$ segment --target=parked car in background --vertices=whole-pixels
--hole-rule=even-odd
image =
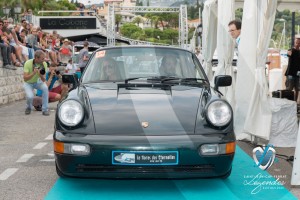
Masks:
[[[233,55],[232,65],[233,67],[237,67],[238,53],[238,51],[236,50],[234,50]],[[215,67],[219,66],[218,65],[218,57],[217,50],[216,50],[213,56],[212,62],[212,66]]]
[[[214,87],[212,88],[200,63],[192,52],[178,48],[157,46],[117,46],[98,49],[92,54],[85,71],[79,82],[72,74],[65,74],[62,79],[66,83],[70,83],[74,86],[65,99],[58,104],[55,121],[54,142],[54,149],[57,174],[61,176],[111,178],[184,178],[219,177],[227,178],[231,172],[236,140],[233,128],[233,110],[227,101],[223,99],[217,88],[231,85],[231,77],[225,75],[216,77]]]

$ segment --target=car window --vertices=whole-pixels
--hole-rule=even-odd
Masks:
[[[109,82],[124,81],[124,79],[146,77],[144,78],[155,77],[162,77],[195,78],[205,78],[202,68],[199,62],[193,59],[193,53],[184,50],[173,48],[147,47],[121,47],[115,48],[98,50],[93,56],[90,61],[83,77],[83,82]]]

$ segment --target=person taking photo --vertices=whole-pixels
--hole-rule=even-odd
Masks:
[[[48,63],[44,62],[45,57],[45,53],[41,50],[37,50],[34,55],[34,59],[29,59],[29,60],[25,62],[24,68],[24,72],[23,76],[24,80],[24,88],[26,96],[26,105],[25,114],[28,115],[31,113],[34,95],[33,89],[38,89],[43,91],[42,100],[42,114],[45,116],[49,116],[48,105],[48,89],[46,83],[45,73],[47,70],[47,64]]]
[[[67,93],[69,89],[67,84],[62,83],[62,76],[60,73],[60,71],[58,71],[57,66],[55,63],[51,63],[49,67],[49,71],[46,74],[46,81],[45,81],[48,88],[48,92],[49,102],[53,102],[61,100]],[[43,93],[42,89],[37,91],[37,96],[42,97]]]

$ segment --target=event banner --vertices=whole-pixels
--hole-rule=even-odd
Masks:
[[[50,29],[50,30],[69,29],[96,29],[96,18],[40,18],[40,27],[44,30]]]

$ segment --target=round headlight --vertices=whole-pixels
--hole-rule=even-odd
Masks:
[[[227,125],[231,120],[232,118],[232,110],[229,104],[226,102],[222,100],[218,100],[211,102],[207,107],[206,111],[206,115],[207,119],[212,125],[220,127]]]
[[[82,106],[78,101],[74,100],[67,100],[60,105],[58,112],[58,116],[61,122],[66,125],[69,126],[75,126],[82,120],[84,115],[84,111]]]

